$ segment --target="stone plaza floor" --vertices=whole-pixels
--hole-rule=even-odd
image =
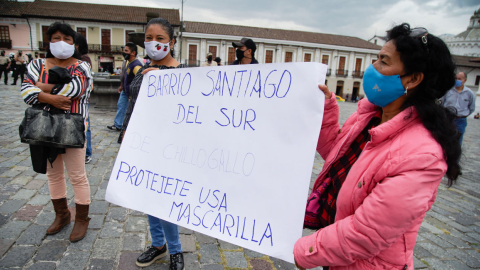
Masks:
[[[105,201],[105,194],[111,170],[120,146],[117,142],[118,132],[106,129],[106,125],[112,124],[116,110],[103,110],[92,106],[90,112],[92,131],[93,161],[85,166],[91,189],[90,225],[86,237],[81,241],[72,244],[68,239],[73,223],[56,235],[45,236],[46,229],[55,217],[50,200],[46,176],[32,171],[28,145],[19,142],[18,127],[23,117],[26,106],[21,99],[18,86],[0,85],[0,269],[89,269],[140,269],[134,265],[136,258],[152,242],[149,234],[147,216],[143,213],[116,206]],[[435,204],[427,214],[420,229],[414,254],[415,269],[480,269],[480,120],[469,119],[464,141],[462,158],[463,174],[452,188],[447,188],[445,183],[441,184]],[[181,240],[186,262],[186,269],[265,269],[290,270],[295,269],[294,265],[185,229],[181,228]],[[356,103],[340,103],[341,123],[356,109]],[[323,165],[323,160],[317,155],[312,172],[312,186]],[[164,260],[144,269],[168,269],[168,261]],[[70,206],[74,206],[72,186],[67,182],[67,192]],[[309,234],[313,231],[304,230],[304,234]]]

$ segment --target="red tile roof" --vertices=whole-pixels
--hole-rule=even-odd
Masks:
[[[20,2],[12,1],[0,0],[0,17],[21,17],[22,11],[28,7],[33,2]]]
[[[180,25],[179,13],[178,9],[168,9],[144,7],[97,4],[92,4],[67,2],[35,0],[33,3],[23,10],[22,15],[30,17],[39,17],[77,20],[96,21],[141,24],[146,24],[147,20],[146,15],[147,12],[154,12],[159,13],[160,17],[167,19],[172,25]]]
[[[381,50],[381,46],[376,45],[365,40],[355,37],[320,33],[301,31],[264,28],[222,24],[185,21],[185,32],[236,36],[243,37],[251,37],[255,42],[255,38],[259,38],[283,40],[297,41],[304,42],[342,46],[377,50]]]
[[[457,66],[462,67],[480,68],[480,62],[478,57],[461,56],[457,55],[452,55],[454,61]]]

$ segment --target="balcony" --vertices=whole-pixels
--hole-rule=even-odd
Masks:
[[[0,48],[2,48],[11,49],[12,47],[12,41],[10,40],[0,40]]]
[[[123,47],[125,46],[119,45],[110,45],[92,44],[88,44],[89,53],[97,53],[116,54],[121,54],[123,51]]]
[[[185,65],[187,65],[189,67],[199,67],[200,65],[200,61],[198,60],[192,60],[187,59],[183,60]]]
[[[326,76],[330,76],[331,74],[331,69],[327,69],[327,71]]]
[[[353,71],[353,74],[352,74],[354,78],[363,78],[364,72],[362,71]]]
[[[336,71],[336,75],[339,77],[347,77],[348,75],[348,70],[342,69],[337,69]]]
[[[89,53],[94,53],[115,54],[121,54],[123,51],[123,46],[119,45],[110,45],[92,44],[88,44]],[[46,50],[48,46],[49,42],[44,42],[40,41],[39,44],[39,50],[42,51],[46,51]]]
[[[180,62],[182,62],[189,67],[199,67],[204,63],[199,60],[191,60],[185,59]],[[229,65],[232,63],[225,62],[221,62],[222,65],[227,66],[225,65]]]

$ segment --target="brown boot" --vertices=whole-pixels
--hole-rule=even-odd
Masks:
[[[46,234],[48,235],[52,235],[57,233],[61,231],[62,228],[69,224],[70,224],[71,215],[69,209],[68,210],[67,200],[66,198],[62,198],[60,199],[52,199],[52,201],[54,208],[56,214],[54,222],[52,224],[47,230]]]
[[[89,205],[84,205],[76,204],[76,210],[75,221],[73,229],[70,236],[70,240],[71,242],[75,242],[79,241],[84,238],[89,224],[90,218],[88,217],[89,209]]]

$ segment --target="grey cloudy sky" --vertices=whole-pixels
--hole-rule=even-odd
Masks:
[[[392,25],[408,21],[412,26],[424,26],[432,33],[438,35],[447,33],[452,34],[457,34],[465,30],[474,11],[480,9],[480,0],[433,0],[429,1],[415,0],[399,0],[395,1],[383,0],[337,0],[333,1],[319,0],[235,0],[185,0],[184,5],[184,20],[274,28],[310,31],[353,36],[368,39],[376,35],[383,35]],[[180,9],[181,4],[180,0],[63,0],[63,1],[126,5],[130,5]]]

